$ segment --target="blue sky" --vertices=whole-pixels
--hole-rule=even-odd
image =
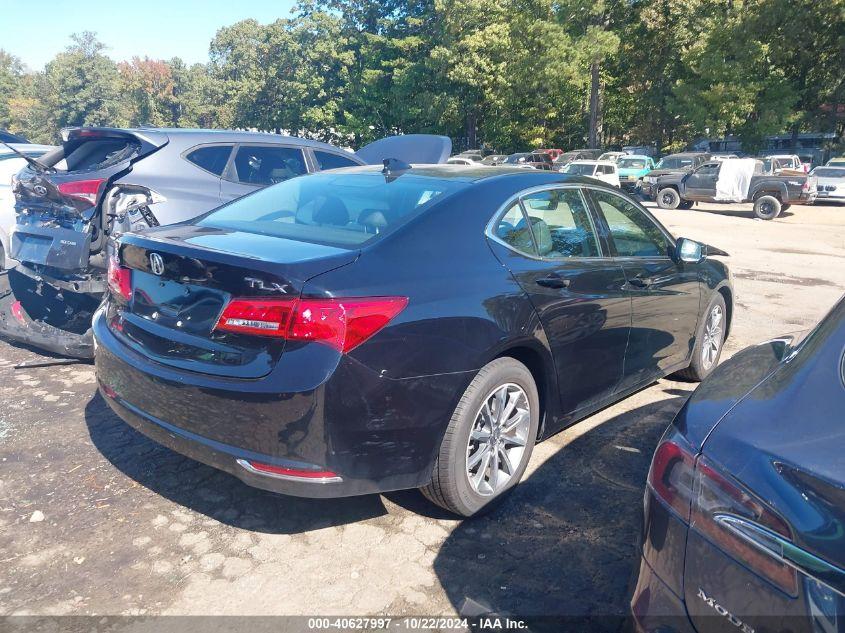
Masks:
[[[250,17],[264,23],[289,16],[294,0],[132,0],[95,1],[91,0],[0,0],[0,47],[17,56],[32,70],[41,70],[52,57],[70,44],[70,34],[87,30],[94,31],[107,46],[107,54],[116,60],[130,59],[133,55],[167,59],[178,56],[188,63],[207,61],[208,45],[218,28]]]

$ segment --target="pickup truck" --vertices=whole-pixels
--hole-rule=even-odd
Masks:
[[[660,176],[655,184],[657,191],[656,201],[659,207],[665,209],[690,209],[695,202],[719,203],[724,202],[752,202],[754,206],[754,214],[758,219],[771,220],[779,216],[781,212],[793,204],[811,204],[816,198],[816,178],[806,175],[764,175],[762,162],[757,161],[742,200],[731,200],[717,199],[717,183],[720,172],[728,161],[710,161],[687,173],[672,173]]]

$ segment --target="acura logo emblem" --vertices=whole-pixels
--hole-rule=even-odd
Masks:
[[[158,253],[154,253],[150,253],[149,258],[151,270],[155,275],[160,276],[164,273],[164,263],[162,257]]]

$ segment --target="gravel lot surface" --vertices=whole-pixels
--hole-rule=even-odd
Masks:
[[[79,615],[164,614],[338,614],[443,615],[457,613],[468,598],[503,614],[609,614],[625,612],[630,574],[638,561],[636,551],[644,481],[654,445],[694,385],[665,379],[537,446],[525,479],[510,500],[491,516],[461,522],[443,514],[414,491],[339,500],[308,500],[276,496],[246,487],[236,479],[163,449],[123,424],[96,395],[93,367],[83,364],[15,368],[19,364],[46,360],[34,352],[0,342],[0,614]],[[845,206],[795,206],[774,222],[754,221],[749,205],[704,205],[689,211],[653,211],[675,234],[697,239],[728,251],[738,294],[732,331],[725,355],[773,336],[810,327],[828,311],[845,289]]]

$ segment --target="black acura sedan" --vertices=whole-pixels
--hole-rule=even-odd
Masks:
[[[488,506],[518,483],[537,441],[674,371],[701,380],[716,366],[734,305],[728,271],[706,245],[673,237],[638,203],[595,180],[512,168],[441,166],[414,167],[391,159],[383,169],[363,167],[298,177],[245,197],[189,222],[121,237],[110,259],[109,296],[95,316],[96,361],[100,390],[112,408],[131,425],[170,448],[228,472],[257,487],[300,496],[332,497],[420,487],[433,502],[467,517]]]
[[[720,366],[690,397],[658,445],[650,470],[645,497],[645,528],[639,579],[631,602],[635,630],[686,633],[709,631],[799,631],[833,633],[845,631],[845,363],[845,297],[813,331],[805,336],[780,338],[744,350]]]

